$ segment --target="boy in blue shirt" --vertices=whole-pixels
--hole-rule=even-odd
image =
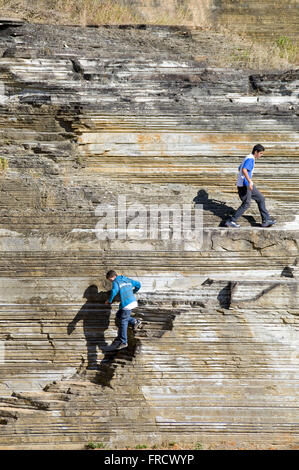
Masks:
[[[251,199],[256,200],[262,219],[262,227],[269,227],[277,222],[271,218],[265,206],[265,198],[258,190],[252,181],[252,175],[254,170],[255,160],[256,158],[260,158],[263,154],[265,149],[261,144],[258,144],[253,147],[252,153],[245,157],[242,163],[239,167],[239,173],[237,183],[238,193],[242,203],[235,213],[233,217],[225,222],[226,227],[240,228],[240,225],[236,223],[239,217],[243,215],[246,210],[250,207]]]
[[[127,338],[127,331],[128,325],[132,326],[133,330],[140,328],[142,321],[131,317],[131,309],[138,307],[136,298],[134,294],[141,288],[141,283],[132,279],[126,277],[122,275],[118,275],[115,271],[111,270],[106,274],[106,278],[112,283],[112,289],[109,298],[105,303],[107,304],[111,304],[115,296],[119,293],[121,301],[119,305],[119,309],[116,314],[115,322],[118,329],[118,335],[113,342],[111,346],[108,347],[109,350],[119,350],[128,347]]]

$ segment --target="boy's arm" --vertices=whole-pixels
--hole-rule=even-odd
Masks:
[[[139,291],[141,287],[141,283],[138,281],[137,281],[130,279],[130,281],[134,289],[133,288],[133,293],[135,293]]]
[[[108,297],[107,303],[112,303],[112,302],[114,298],[117,294],[119,290],[119,288],[118,283],[114,282],[113,281],[112,287],[109,298]]]

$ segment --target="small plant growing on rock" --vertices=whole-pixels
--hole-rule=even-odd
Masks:
[[[203,450],[203,445],[201,443],[197,442],[195,445],[195,450]]]
[[[75,161],[78,166],[83,167],[84,165],[84,161],[82,157],[81,156],[77,156]]]
[[[292,39],[286,36],[280,36],[276,41],[276,45],[277,45],[280,51],[280,57],[285,57],[285,55],[288,60],[292,60],[295,59],[296,53],[296,47]]]
[[[135,449],[146,449],[147,447],[147,445],[143,444],[144,445],[140,444],[139,444],[137,445],[136,445]]]
[[[89,442],[85,447],[90,450],[93,449],[100,449],[104,448],[104,444],[101,442],[97,443],[91,442]]]
[[[8,167],[8,163],[7,158],[3,157],[0,157],[0,174],[5,173]]]

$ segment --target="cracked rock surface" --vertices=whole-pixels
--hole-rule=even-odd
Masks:
[[[89,441],[104,442],[109,446],[170,442],[200,442],[228,447],[232,441],[243,447],[292,449],[298,446],[298,410],[296,392],[298,384],[298,196],[299,192],[298,139],[298,70],[257,73],[253,71],[220,69],[203,60],[197,60],[192,30],[185,28],[150,27],[122,29],[115,27],[85,28],[10,23],[0,28],[0,279],[0,449],[81,448]],[[114,320],[117,302],[109,309],[105,304],[109,287],[104,276],[110,268],[142,282],[135,315],[143,319],[143,328],[136,333],[129,331],[129,348],[111,355],[103,351],[116,335]],[[266,146],[265,156],[256,163],[254,181],[266,197],[267,208],[278,224],[269,229],[261,229],[259,212],[254,204],[241,220],[241,230],[225,229],[223,222],[239,205],[235,187],[238,164],[258,141]],[[193,216],[201,210],[203,226],[195,240],[175,239],[179,222],[171,216],[161,227],[159,237],[132,238],[136,202],[149,222],[152,206],[189,206]],[[111,226],[110,238],[100,239],[97,230],[103,205],[117,207],[122,226]],[[128,238],[123,237],[124,226],[128,230]]]

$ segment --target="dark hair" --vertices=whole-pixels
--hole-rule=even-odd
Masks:
[[[108,271],[106,275],[106,279],[110,279],[115,276],[117,276],[117,273],[113,270],[109,270],[111,271]]]
[[[259,144],[257,144],[253,147],[252,154],[254,154],[256,152],[261,152],[265,151],[265,147],[264,149],[263,145]]]

